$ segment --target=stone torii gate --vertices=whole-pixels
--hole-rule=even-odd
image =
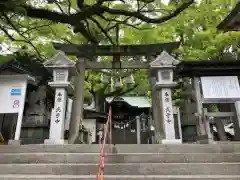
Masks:
[[[173,63],[178,62],[166,52],[170,52],[179,46],[179,42],[172,42],[168,43],[145,45],[135,45],[119,46],[115,48],[111,46],[104,46],[82,45],[60,44],[54,44],[54,47],[58,50],[65,52],[68,55],[76,55],[79,59],[76,65],[79,74],[75,78],[75,89],[73,107],[72,112],[72,116],[70,124],[70,132],[69,143],[74,143],[77,137],[79,129],[82,119],[83,105],[84,79],[86,69],[93,69],[97,70],[102,69],[149,69],[150,67],[150,71],[155,71],[157,81],[155,85],[154,84],[154,89],[160,92],[161,97],[159,103],[161,107],[160,109],[153,108],[155,112],[157,110],[162,120],[165,138],[161,143],[181,143],[181,140],[176,140],[175,135],[173,115],[172,107],[171,88],[175,86],[175,84],[173,81],[173,71],[174,67]],[[150,62],[149,61],[143,62],[120,62],[120,56],[138,56],[152,57],[158,55],[154,61]],[[93,57],[96,56],[113,56],[113,62],[103,62],[87,61],[84,59]],[[154,119],[155,123],[156,127],[156,131],[160,131],[161,126],[159,125],[160,119]]]

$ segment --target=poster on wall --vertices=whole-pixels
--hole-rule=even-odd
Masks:
[[[7,76],[0,76],[0,113],[19,113],[24,107],[25,97],[27,80],[26,77],[22,76],[17,77]]]
[[[210,100],[212,99],[219,100],[223,99],[227,100],[230,99],[235,100],[240,99],[240,90],[239,81],[237,76],[214,76],[212,77],[201,77],[201,81],[203,94],[203,98],[206,99]]]

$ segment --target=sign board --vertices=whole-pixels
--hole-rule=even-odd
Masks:
[[[212,100],[227,100],[229,99],[234,101],[235,100],[240,99],[240,92],[239,81],[237,76],[214,76],[212,77],[201,77],[201,81],[203,94],[203,98],[205,99]]]
[[[21,112],[24,108],[25,100],[26,89],[27,83],[27,77],[25,76],[16,76],[12,75],[10,76],[6,76],[2,75],[4,76],[0,76],[0,113],[17,113]]]

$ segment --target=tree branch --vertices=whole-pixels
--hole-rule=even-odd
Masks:
[[[145,22],[152,23],[162,23],[174,17],[175,17],[190,6],[194,1],[195,0],[188,0],[188,2],[184,3],[178,8],[173,12],[166,16],[154,19],[146,16],[142,14],[138,11],[134,12],[135,11],[131,11],[116,9],[112,9],[108,7],[101,5],[104,4],[102,3],[108,1],[106,0],[99,0],[97,3],[91,6],[88,6],[81,11],[77,13],[70,15],[60,13],[45,9],[41,8],[37,8],[24,4],[20,6],[25,9],[26,13],[26,15],[25,16],[53,21],[56,22],[71,24],[71,25],[75,26],[80,22],[83,20],[93,16],[93,15],[102,14],[106,12],[110,14],[115,15],[129,16],[134,17]],[[15,12],[16,4],[11,1],[11,2],[6,5],[6,1],[4,0],[0,0],[0,10],[2,12],[10,12],[17,13],[19,12]],[[2,2],[5,2],[5,6]]]
[[[190,6],[194,1],[195,0],[189,0],[188,2],[184,3],[178,8],[173,12],[166,16],[154,19],[152,18],[150,18],[144,15],[139,12],[135,12],[131,11],[116,9],[111,9],[105,6],[101,6],[101,7],[104,12],[108,12],[109,14],[116,15],[123,15],[131,17],[134,17],[145,22],[150,23],[162,23],[167,21],[174,17],[175,17]]]
[[[25,39],[23,40],[18,40],[12,37],[8,32],[7,34],[7,36],[12,40],[20,42],[24,42],[32,46],[32,47],[36,52],[40,58],[45,59],[46,59],[46,57],[42,55],[41,54],[31,41],[26,38],[19,30],[11,21],[6,14],[2,13],[2,14],[5,18],[8,24],[9,25],[23,38]],[[1,27],[1,29],[6,35],[7,30],[3,30],[4,27]],[[9,37],[11,36],[11,38]]]
[[[97,19],[93,20],[94,15],[103,18],[104,12],[113,16],[120,16],[123,18],[135,18],[143,22],[150,23],[155,23],[157,24],[165,22],[176,16],[189,7],[195,0],[184,0],[185,2],[179,7],[174,11],[165,16],[157,18],[152,18],[149,16],[144,14],[141,10],[147,12],[142,9],[148,4],[154,2],[154,0],[135,0],[139,3],[143,4],[141,8],[134,11],[122,9],[114,9],[110,6],[108,7],[104,2],[113,2],[116,0],[98,0],[95,4],[91,5],[84,4],[84,0],[76,0],[78,4],[79,11],[73,14],[67,14],[63,12],[61,13],[57,12],[53,10],[46,9],[43,7],[37,7],[39,6],[34,7],[23,2],[25,1],[7,0],[0,0],[0,12],[11,13],[18,15],[27,17],[40,19],[47,20],[54,22],[68,24],[74,26],[74,32],[79,32],[89,41],[94,44],[98,44],[99,42],[96,37],[88,31],[83,21],[87,21],[88,19],[92,20],[101,31],[109,40],[111,42],[109,38],[108,32],[108,28],[103,28],[100,23],[96,20]],[[108,20],[116,23],[121,23],[131,27],[135,27],[139,25],[139,24],[132,25],[126,21],[116,20],[112,17]],[[70,12],[70,4],[71,6],[70,0],[68,0],[68,8]],[[22,9],[21,11],[15,10],[18,8]],[[62,12],[63,10],[61,7],[60,9]],[[121,1],[125,3],[127,2]]]
[[[101,31],[107,38],[111,43],[112,44],[114,45],[115,44],[112,39],[108,34],[107,31],[104,30],[104,29],[99,22],[95,19],[91,17],[90,16],[90,20],[92,20],[97,26]]]
[[[90,34],[89,30],[88,32],[83,23],[79,23],[76,27],[75,25],[74,31],[75,33],[79,32],[88,40],[92,43],[94,44],[98,44],[98,40],[94,37],[92,36],[94,35]]]

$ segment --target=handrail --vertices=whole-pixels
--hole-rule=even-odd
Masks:
[[[105,147],[107,135],[108,127],[109,126],[110,133],[109,137],[110,143],[111,146],[112,142],[112,109],[111,107],[109,108],[108,119],[105,126],[104,127],[104,136],[103,141],[101,145],[100,158],[96,180],[103,180],[104,178],[104,164],[105,166],[104,162],[105,152]]]

